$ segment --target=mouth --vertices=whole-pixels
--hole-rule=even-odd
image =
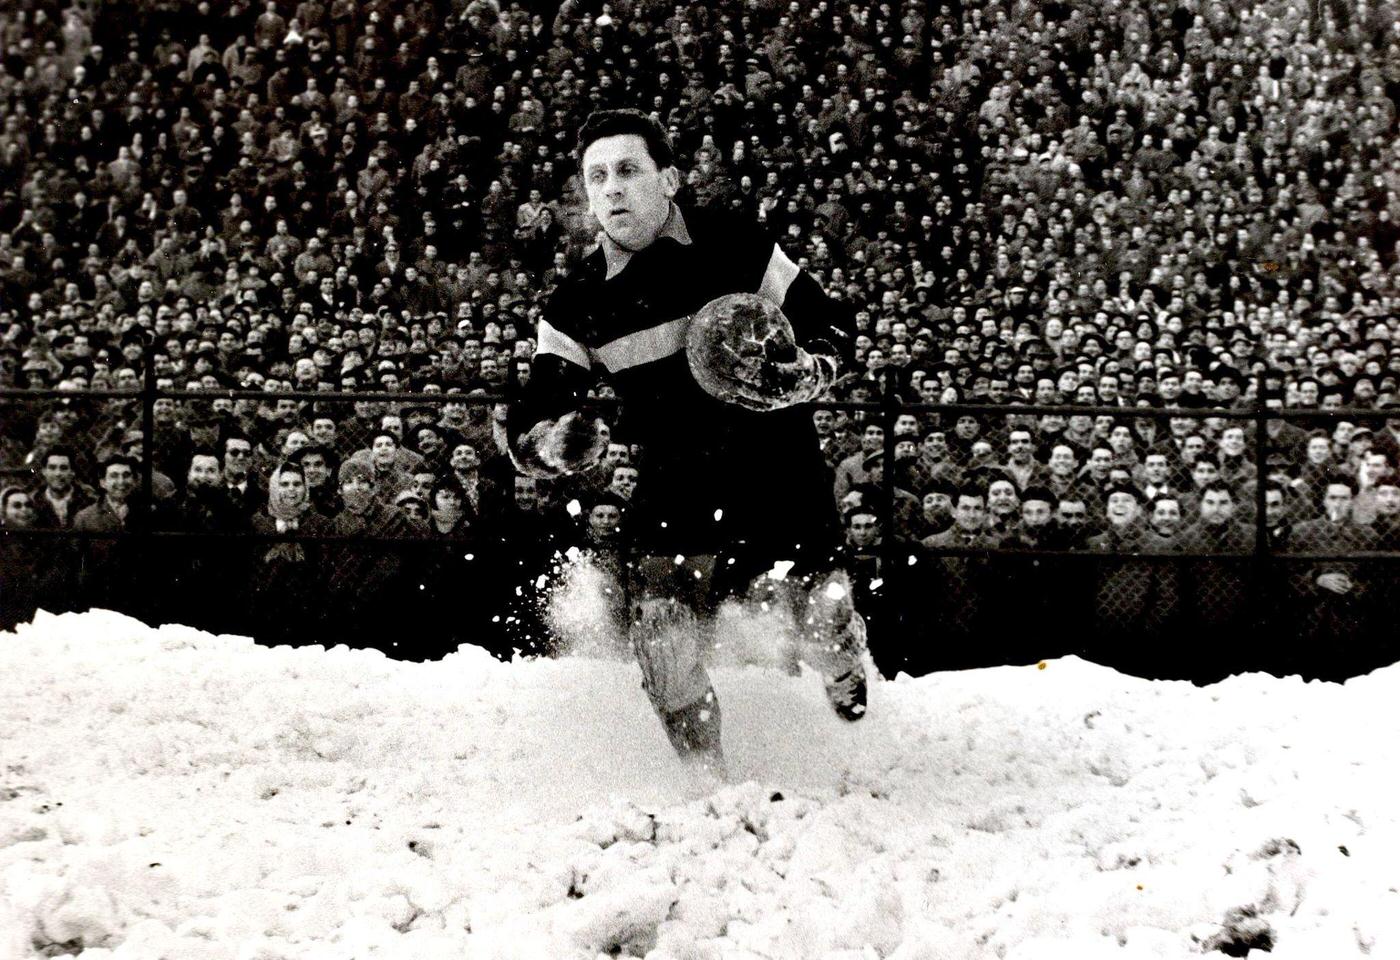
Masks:
[[[618,208],[613,210],[609,211],[609,217],[615,218],[630,215],[630,211],[624,208]]]

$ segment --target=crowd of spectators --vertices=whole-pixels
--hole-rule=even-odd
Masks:
[[[494,0],[302,0],[294,3],[16,0],[0,12],[0,387],[57,387],[76,396],[45,404],[9,401],[0,434],[4,524],[112,532],[139,515],[166,529],[505,538],[518,529],[585,546],[615,538],[646,458],[619,433],[593,472],[552,486],[515,476],[502,449],[498,407],[445,399],[496,394],[527,376],[541,304],[595,242],[572,157],[575,130],[593,108],[639,106],[668,127],[682,162],[682,203],[726,206],[760,222],[858,320],[857,371],[841,398],[936,402],[1097,404],[1124,408],[1117,416],[901,416],[894,429],[895,530],[857,509],[885,477],[883,429],[868,414],[813,413],[852,543],[888,536],[923,550],[972,545],[1200,552],[1253,549],[1251,518],[1261,484],[1250,426],[1222,417],[1151,419],[1141,407],[1376,410],[1375,417],[1270,422],[1264,487],[1277,547],[1393,549],[1400,446],[1399,402],[1400,10],[1395,3],[1163,0],[1095,2],[669,3],[645,0],[502,6]],[[78,398],[82,390],[136,390],[149,373],[160,390],[298,392],[306,399],[160,399],[148,439],[135,400]],[[305,550],[265,551],[288,570],[261,579],[290,604]],[[438,396],[349,406],[313,396],[340,389]],[[1362,578],[1351,570],[1347,588],[1323,570],[1300,588],[1342,597]],[[149,453],[155,502],[127,514]]]

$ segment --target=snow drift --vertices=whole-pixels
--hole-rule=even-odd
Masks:
[[[599,954],[662,958],[997,958],[1023,960],[1269,955],[1278,958],[1400,957],[1395,781],[1400,670],[1392,667],[1342,686],[1248,675],[1208,688],[1136,680],[1077,659],[884,682],[872,688],[870,717],[851,727],[832,716],[816,679],[752,666],[715,669],[734,783],[707,793],[673,759],[630,662],[600,656],[500,663],[469,647],[435,663],[404,663],[341,647],[275,648],[99,613],[47,616],[0,639],[0,959],[79,954],[86,960],[271,960],[275,958],[596,958]]]

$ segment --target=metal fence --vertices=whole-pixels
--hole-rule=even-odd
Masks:
[[[877,402],[829,402],[813,405],[884,428],[878,508],[880,535],[848,549],[876,660],[886,673],[1026,662],[1073,653],[1144,675],[1206,680],[1244,669],[1343,677],[1398,659],[1392,623],[1400,595],[1400,565],[1389,514],[1329,526],[1322,511],[1327,470],[1306,460],[1310,428],[1326,426],[1332,450],[1339,423],[1385,429],[1377,410],[1272,410],[1260,401],[1235,409],[903,403],[891,388]],[[538,603],[566,549],[592,546],[623,571],[631,560],[629,543],[590,544],[585,519],[562,509],[584,481],[567,480],[551,490],[518,490],[493,425],[503,395],[163,391],[150,382],[136,392],[0,391],[0,484],[32,488],[43,480],[44,455],[56,442],[71,449],[79,484],[96,484],[98,464],[121,452],[138,467],[128,516],[118,529],[4,529],[0,613],[7,626],[38,608],[101,607],[279,642],[370,645],[402,658],[434,657],[468,640],[500,652],[548,652],[550,640]],[[1108,418],[1094,426],[1153,422],[1161,444],[1177,432],[1243,427],[1249,456],[1234,459],[1233,514],[1216,530],[1197,522],[1191,536],[1150,539],[1141,521],[1119,530],[1103,516],[1101,497],[1120,464],[1069,489],[1084,502],[1089,530],[1073,530],[1068,516],[1054,537],[966,535],[922,537],[928,518],[909,516],[909,476],[895,427],[909,413],[925,428],[973,415],[993,435],[1049,417]],[[344,459],[375,456],[366,450],[387,414],[405,442],[390,473],[423,495],[466,444],[479,460],[472,522],[446,530],[403,524],[377,530],[279,529],[267,519],[224,528],[190,507],[186,487],[191,457],[234,435],[250,448],[248,515],[265,513],[268,472],[306,444],[332,454],[305,478],[315,497],[334,499],[335,471]],[[1177,462],[1171,480],[1183,514],[1197,513],[1199,495]],[[1282,472],[1285,509],[1267,481]],[[385,496],[386,509],[408,513],[413,504]],[[521,502],[542,497],[546,509]]]

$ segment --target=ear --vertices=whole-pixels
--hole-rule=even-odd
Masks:
[[[673,165],[665,168],[661,171],[663,189],[668,199],[673,199],[680,187],[680,178],[679,173],[676,167]]]

